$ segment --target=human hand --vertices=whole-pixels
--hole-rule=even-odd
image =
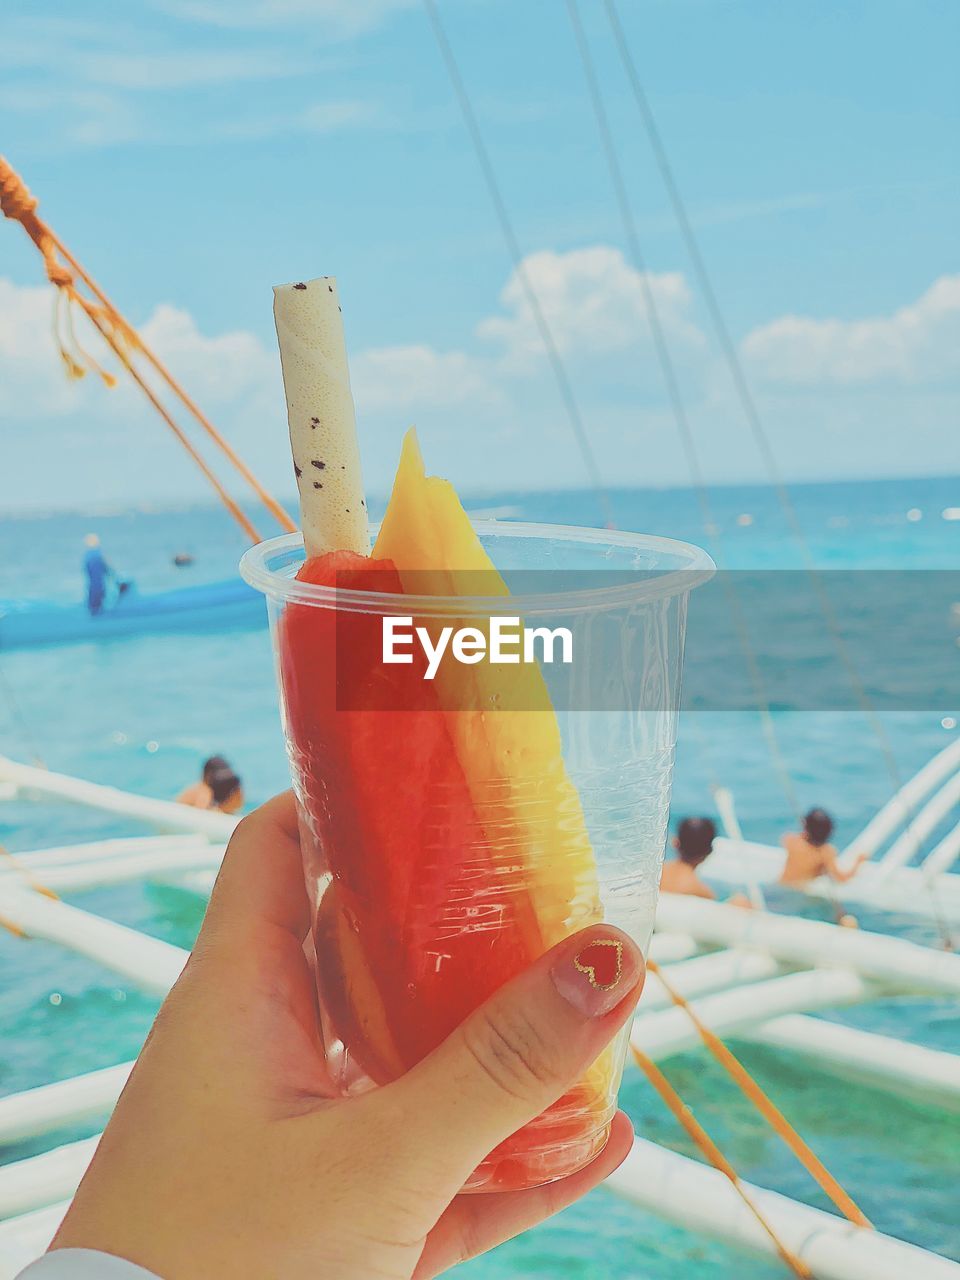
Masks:
[[[309,918],[293,799],[287,792],[242,821],[230,843],[194,952],[160,1013],[52,1248],[90,1248],[128,1259],[168,1280],[266,1280],[424,1280],[526,1229],[583,1195],[622,1163],[633,1141],[630,1122],[618,1113],[606,1148],[588,1167],[565,1179],[533,1190],[480,1195],[457,1195],[469,1173],[495,1146],[562,1096],[636,1008],[644,977],[642,956],[626,935],[600,924],[568,939],[496,994],[432,1054],[397,1082],[352,1099],[335,1098],[326,1073],[310,965],[304,950]],[[573,961],[596,938],[615,938],[623,943],[619,978],[609,991],[597,989]]]

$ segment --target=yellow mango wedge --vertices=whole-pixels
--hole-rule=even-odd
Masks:
[[[562,756],[560,732],[543,677],[537,664],[494,665],[485,659],[474,666],[443,662],[436,678],[440,705],[451,714],[455,748],[478,814],[509,891],[528,893],[543,950],[572,932],[602,918],[595,862],[577,791],[567,775]],[[406,434],[390,500],[372,555],[394,562],[407,595],[509,597],[509,590],[483,548],[451,484],[440,478],[427,476],[414,429]],[[484,619],[467,616],[459,619],[445,616],[435,625],[484,625]]]

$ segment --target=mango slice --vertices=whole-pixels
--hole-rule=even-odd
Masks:
[[[559,729],[542,673],[536,665],[501,666],[484,661],[472,667],[446,662],[436,676],[440,706],[450,711],[456,752],[497,862],[530,896],[544,950],[575,930],[602,918],[595,861],[576,789],[569,780],[563,762]],[[426,474],[414,429],[405,436],[394,486],[372,555],[394,563],[406,594],[509,596],[509,590],[481,544],[451,484]],[[444,618],[443,624],[462,625],[465,619]],[[495,710],[499,707],[529,707],[535,710]],[[483,628],[483,620],[471,617],[466,620]]]

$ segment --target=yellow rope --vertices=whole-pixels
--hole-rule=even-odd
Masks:
[[[184,433],[132,364],[131,351],[140,351],[287,533],[296,531],[296,525],[197,406],[164,365],[55,234],[37,215],[38,202],[10,164],[0,155],[0,212],[21,224],[42,255],[48,278],[58,291],[54,315],[54,337],[69,377],[81,378],[91,368],[111,387],[117,382],[80,344],[73,330],[71,306],[79,306],[117,356],[128,373],[210,483],[235,520],[253,542],[260,541],[260,535],[235,501],[231,498]],[[78,291],[74,271],[98,301],[92,302]],[[61,298],[66,299],[66,316],[62,312]],[[59,260],[58,253],[69,263],[69,267]]]
[[[862,1227],[871,1228],[872,1224],[852,1198],[827,1169],[802,1137],[723,1041],[705,1025],[685,998],[669,982],[656,962],[648,960],[647,969],[658,977],[674,1004],[685,1012],[710,1052],[841,1213],[851,1222]]]
[[[203,474],[235,520],[254,543],[262,541],[258,531],[236,502],[227,492],[219,480],[133,364],[117,336],[101,316],[98,309],[83,299],[79,300],[91,321],[114,352],[130,376],[156,411],[175,435],[182,446]]]
[[[631,1044],[634,1058],[669,1109],[711,1165],[728,1178],[740,1198],[771,1240],[782,1260],[802,1280],[812,1280],[813,1274],[805,1262],[784,1244],[762,1211],[746,1191],[737,1172],[705,1130],[656,1064],[646,1055]]]
[[[297,527],[283,508],[262,485],[253,473],[200,409],[151,348],[136,331],[125,322],[115,306],[58,237],[50,230],[51,241],[107,311],[122,322],[128,343],[142,353],[252,489],[281,526],[287,532],[297,532]]]
[[[54,901],[60,900],[58,895],[40,881],[8,850],[0,844],[0,857],[8,860],[17,874],[23,878],[32,890]],[[0,927],[8,931],[12,936],[23,939],[29,935],[18,925],[0,915]]]
[[[0,856],[9,862],[12,868],[28,885],[34,891],[54,901],[60,901],[59,895],[34,876],[32,872],[20,862],[18,858],[2,845],[0,845]]]

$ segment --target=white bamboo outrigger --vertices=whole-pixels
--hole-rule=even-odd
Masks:
[[[41,797],[67,801],[144,822],[161,831],[198,833],[214,840],[226,841],[240,819],[215,811],[198,809],[168,801],[154,799],[16,762],[0,755],[0,784],[5,784],[15,794],[21,794],[29,798]]]
[[[960,926],[960,875],[949,874],[960,856],[960,823],[955,824],[932,850],[923,855],[927,840],[939,826],[960,813],[960,737],[936,755],[888,801],[840,855],[841,866],[849,867],[860,852],[870,855],[870,861],[860,868],[855,879],[844,884],[839,892],[845,904],[858,904],[884,911],[939,920],[949,926]],[[709,878],[754,892],[776,882],[783,866],[783,850],[744,839],[736,820],[729,791],[716,796],[725,835],[717,840],[709,865]],[[839,891],[823,877],[802,890],[812,897],[831,900]]]
[[[898,938],[693,899],[664,896],[651,949],[669,985],[689,1000],[696,1015],[716,1033],[732,1035],[812,1060],[820,1070],[960,1113],[960,1056],[818,1019],[815,1012],[892,994],[919,993],[960,1000],[960,956]],[[0,784],[8,795],[37,795],[77,802],[148,823],[172,834],[113,840],[23,854],[0,866],[0,917],[29,936],[70,948],[157,996],[164,994],[184,966],[186,951],[37,892],[38,887],[67,892],[139,878],[173,881],[197,893],[207,893],[235,820],[29,768],[0,758]],[[49,1242],[96,1147],[98,1135],[17,1160],[15,1145],[107,1118],[133,1066],[128,1062],[0,1098],[0,1145],[12,1158],[0,1166],[0,1280],[9,1280]],[[823,1280],[958,1280],[960,1264],[760,1188],[746,1188],[781,1240]],[[865,828],[856,847],[880,848],[889,840],[896,860],[886,875],[865,879],[859,899],[877,905],[907,893],[905,877],[935,876],[940,903],[959,903],[958,878],[947,871],[957,853],[958,829],[940,841],[916,868],[908,865],[957,802],[960,742],[931,761]],[[613,1192],[671,1221],[763,1254],[775,1249],[725,1178],[698,1162],[642,1140],[608,1185]],[[650,980],[632,1031],[633,1044],[655,1062],[697,1046],[697,1029],[654,975]],[[756,903],[778,851],[746,843],[738,827],[719,857],[734,883],[750,885]],[[736,823],[731,796],[721,811]]]

